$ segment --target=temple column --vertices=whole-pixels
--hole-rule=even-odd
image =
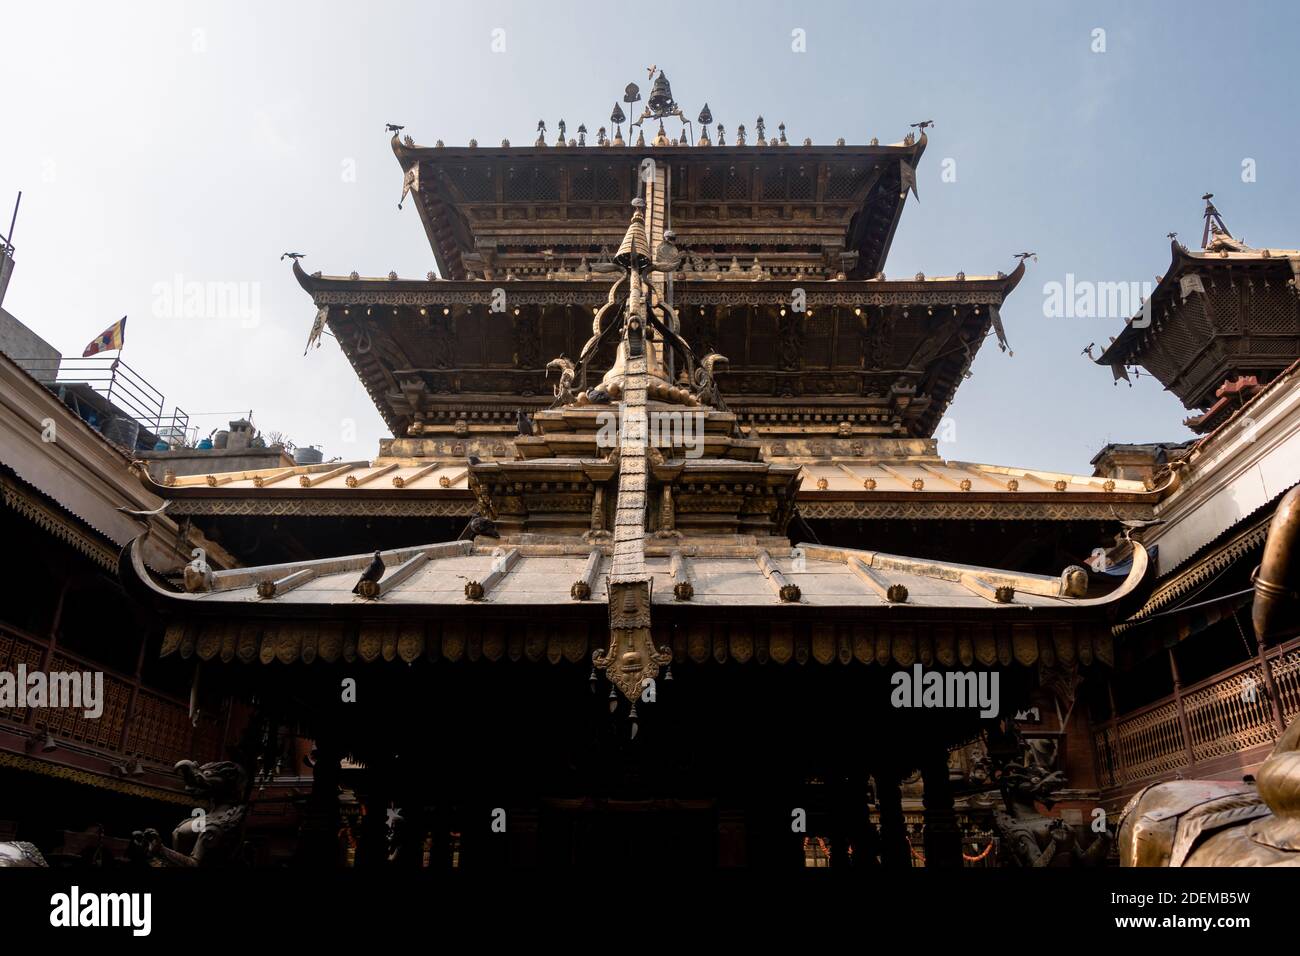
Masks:
[[[880,865],[879,856],[881,848],[879,836],[870,816],[870,786],[866,779],[851,780],[848,831],[850,841],[854,849],[852,865],[859,868],[874,868]]]
[[[939,745],[932,745],[927,751],[921,765],[925,827],[924,841],[926,867],[962,867],[961,835],[957,824],[946,749]]]
[[[902,808],[901,787],[899,777],[895,771],[876,771],[873,775],[880,815],[880,864],[886,868],[910,868],[912,864],[910,846],[907,840],[905,820]]]
[[[340,861],[339,833],[341,826],[338,799],[341,751],[325,736],[316,742],[316,759],[312,770],[313,774],[311,792],[302,816],[295,856],[295,865],[313,868],[336,868]]]

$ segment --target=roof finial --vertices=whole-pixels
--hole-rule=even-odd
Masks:
[[[1208,192],[1201,197],[1207,203],[1204,212],[1204,225],[1202,241],[1202,248],[1208,248],[1210,238],[1212,233],[1219,234],[1232,238],[1232,236],[1219,212],[1212,202],[1213,194]]]

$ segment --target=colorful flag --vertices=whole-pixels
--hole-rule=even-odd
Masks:
[[[83,357],[90,357],[102,351],[121,350],[124,343],[125,326],[127,318],[125,315],[121,320],[113,324],[88,345],[83,353]]]

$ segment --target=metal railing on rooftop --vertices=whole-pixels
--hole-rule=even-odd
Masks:
[[[44,358],[15,360],[35,376],[40,372],[53,373],[54,385],[85,385],[155,435],[172,444],[184,444],[189,440],[191,431],[188,414],[177,406],[166,412],[164,395],[137,371],[119,358],[92,356],[93,357],[53,359]]]

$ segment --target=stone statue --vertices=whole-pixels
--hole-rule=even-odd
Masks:
[[[574,403],[577,399],[573,386],[577,370],[575,364],[567,358],[561,356],[550,361],[546,366],[548,370],[559,370],[560,378],[554,389],[555,402],[552,407],[566,406]]]
[[[242,767],[230,761],[211,762],[200,766],[193,761],[185,760],[176,764],[175,769],[186,781],[187,789],[204,797],[209,805],[208,809],[194,814],[182,821],[171,834],[172,849],[163,846],[158,831],[151,829],[135,832],[132,837],[133,856],[151,866],[222,866],[237,862],[247,810],[247,775]]]
[[[1103,864],[1112,842],[1108,831],[1097,835],[1085,849],[1080,844],[1077,828],[1058,818],[1045,815],[1037,810],[1036,801],[1050,808],[1053,802],[1051,794],[1063,787],[1066,782],[1060,770],[1048,772],[1037,766],[1005,769],[1002,776],[1002,792],[1005,808],[994,812],[994,827],[998,831],[1006,861],[1009,865],[1027,867],[1059,866],[1062,859],[1068,859],[1068,866],[1093,866]]]
[[[714,376],[714,366],[720,363],[725,365],[729,361],[726,357],[716,353],[710,353],[701,360],[699,366],[694,370],[693,383],[701,405],[723,411],[727,410]]]

